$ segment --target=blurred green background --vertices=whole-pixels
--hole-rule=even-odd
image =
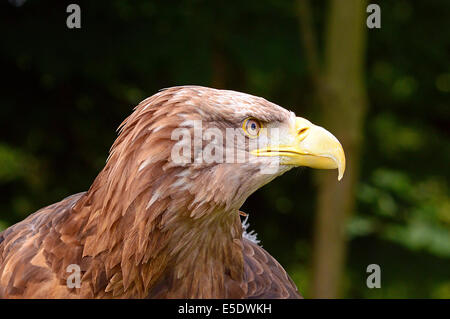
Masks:
[[[81,29],[67,29],[66,3],[59,1],[2,1],[0,13],[1,42],[0,131],[0,230],[25,218],[28,214],[74,193],[87,190],[104,164],[116,135],[116,128],[138,102],[165,87],[192,84],[236,90],[264,97],[328,128],[343,142],[354,178],[344,176],[351,188],[342,190],[349,197],[348,213],[337,213],[324,221],[344,225],[343,236],[333,239],[318,228],[323,183],[319,179],[328,172],[299,169],[288,173],[262,188],[248,199],[243,208],[263,245],[287,270],[306,297],[387,298],[450,298],[450,200],[449,196],[450,158],[450,1],[377,1],[381,8],[381,29],[367,29],[366,1],[362,5],[349,1],[284,1],[270,0],[248,1],[77,1],[81,8]],[[362,103],[344,103],[341,114],[323,106],[333,106],[333,98],[321,103],[321,92],[332,64],[352,63],[355,53],[361,66],[356,80],[342,80],[341,96],[357,85]],[[338,258],[316,258],[319,239],[343,242]],[[381,268],[381,289],[368,289],[366,266],[377,263]],[[355,22],[345,15],[356,8],[361,19]],[[322,273],[330,275],[337,284],[321,283]],[[346,127],[356,133],[347,146]],[[340,188],[334,171],[332,187]],[[356,47],[345,45],[354,36]],[[358,116],[356,125],[350,118],[357,112]],[[361,33],[344,32],[346,27]],[[353,143],[359,151],[353,152]]]

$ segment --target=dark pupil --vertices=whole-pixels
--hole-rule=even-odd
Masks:
[[[256,124],[254,123],[251,124],[251,129],[254,130],[256,129]]]

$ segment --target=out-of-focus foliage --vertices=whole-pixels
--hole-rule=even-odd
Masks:
[[[269,0],[232,2],[228,1],[89,1],[79,1],[82,14],[82,30],[69,30],[66,26],[66,2],[22,0],[1,3],[0,25],[3,32],[0,57],[3,82],[0,89],[0,229],[17,222],[36,210],[74,193],[86,190],[103,166],[110,146],[116,137],[115,129],[139,101],[165,87],[185,84],[214,85],[258,95],[291,109],[301,116],[310,117],[315,113],[305,57],[301,45],[295,2]],[[450,201],[449,197],[450,157],[449,127],[450,61],[450,3],[446,1],[398,1],[378,1],[382,11],[382,29],[367,31],[367,59],[365,74],[370,106],[362,137],[364,146],[357,195],[356,213],[348,225],[349,251],[345,281],[345,297],[423,297],[450,298]],[[283,264],[307,297],[310,274],[315,196],[315,187],[309,169],[298,169],[275,180],[252,196],[243,208],[250,216],[251,227],[257,230],[263,246]],[[371,263],[380,264],[382,272],[382,289],[368,289],[366,267]],[[311,1],[318,35],[322,34],[326,17],[327,1]]]

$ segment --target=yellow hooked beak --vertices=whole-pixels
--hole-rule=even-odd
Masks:
[[[342,147],[339,141],[329,132],[323,128],[315,125],[303,118],[297,117],[295,120],[295,125],[286,132],[280,134],[278,139],[279,143],[271,144],[270,146],[255,150],[250,153],[256,156],[276,156],[280,157],[280,164],[287,165],[304,166],[321,169],[338,169],[338,180],[342,179],[345,169],[345,155]]]

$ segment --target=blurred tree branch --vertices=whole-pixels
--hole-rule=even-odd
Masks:
[[[335,172],[317,173],[318,193],[313,258],[313,277],[310,297],[319,298],[339,298],[346,252],[346,224],[355,202],[355,187],[358,175],[359,153],[362,137],[362,126],[367,106],[366,91],[363,79],[364,53],[366,28],[364,20],[366,1],[354,0],[330,0],[325,35],[324,65],[320,66],[315,33],[312,24],[312,14],[309,0],[298,0],[298,15],[303,46],[308,60],[310,75],[314,85],[316,102],[320,111],[320,124],[330,129],[343,144],[347,160],[347,169],[343,180],[338,184]]]

